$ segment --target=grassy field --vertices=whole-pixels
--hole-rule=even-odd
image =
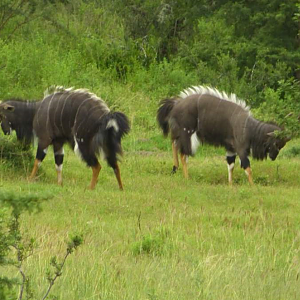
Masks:
[[[131,135],[124,139],[125,154],[121,166],[121,172],[125,190],[120,192],[112,170],[103,162],[98,184],[94,192],[87,189],[92,173],[70,150],[66,151],[64,167],[64,187],[56,187],[56,175],[53,159],[53,154],[50,150],[40,170],[37,182],[29,183],[26,178],[29,172],[25,167],[20,171],[11,169],[3,162],[1,166],[0,185],[1,189],[24,193],[50,193],[53,197],[42,205],[42,212],[35,214],[25,214],[22,218],[22,229],[25,236],[34,237],[38,243],[33,256],[26,261],[25,270],[31,278],[39,300],[48,286],[45,274],[49,266],[50,256],[63,257],[66,241],[69,234],[83,233],[84,244],[68,259],[62,276],[53,287],[52,293],[62,300],[87,299],[206,299],[300,299],[299,279],[300,267],[300,158],[291,156],[300,141],[291,142],[282,152],[276,161],[252,162],[255,186],[249,187],[244,171],[237,166],[234,173],[234,187],[227,186],[227,169],[223,151],[205,146],[200,149],[196,157],[189,159],[190,180],[185,180],[181,171],[171,176],[172,162],[171,151],[168,141],[163,140],[157,130],[157,135],[142,134],[138,139]],[[17,269],[3,269],[4,274],[17,275]]]

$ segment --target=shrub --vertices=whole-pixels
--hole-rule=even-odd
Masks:
[[[300,102],[295,100],[300,98],[300,83],[292,79],[279,81],[279,85],[278,89],[266,88],[264,92],[263,91],[265,100],[256,111],[259,118],[265,121],[274,121],[285,128],[286,135],[292,137],[300,137]]]
[[[20,217],[26,211],[30,212],[41,211],[41,201],[51,198],[48,196],[42,196],[34,194],[15,194],[11,192],[0,192],[0,202],[1,206],[0,213],[0,266],[12,266],[18,268],[18,277],[10,278],[0,275],[0,300],[13,299],[36,299],[34,296],[35,292],[31,280],[24,272],[23,265],[27,258],[33,255],[33,251],[35,247],[35,241],[32,239],[24,239],[20,226]],[[48,286],[42,299],[46,299],[57,278],[62,275],[62,270],[69,255],[73,253],[82,243],[82,237],[77,235],[71,238],[67,245],[66,253],[60,263],[54,256],[49,262],[53,269],[47,272]],[[14,287],[19,285],[19,293],[18,298]]]
[[[292,147],[288,149],[283,152],[283,156],[287,157],[288,158],[300,157],[300,145],[296,145],[292,146]]]
[[[31,147],[23,144],[18,141],[17,140],[15,135],[10,136],[6,136],[4,137],[1,133],[0,138],[0,160],[2,164],[3,164],[7,167],[12,167],[16,169],[27,169],[28,165],[33,162],[33,156]]]
[[[166,253],[170,248],[170,244],[168,244],[168,240],[170,237],[170,231],[163,227],[154,232],[154,234],[149,234],[142,236],[142,239],[134,244],[132,248],[132,252],[135,256],[143,254],[161,255]]]

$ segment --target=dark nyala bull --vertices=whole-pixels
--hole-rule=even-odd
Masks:
[[[14,107],[14,113],[11,113],[7,110],[3,112],[3,117],[1,121],[1,127],[5,135],[10,135],[14,130],[16,133],[17,139],[26,145],[30,145],[32,143],[33,133],[33,119],[36,111],[40,102],[23,100],[19,99],[10,99],[12,100],[7,100],[2,103]]]
[[[229,184],[232,184],[232,177],[236,155],[240,157],[241,166],[245,171],[251,184],[253,183],[252,178],[252,174],[248,157],[251,153],[253,158],[259,160],[267,159],[268,154],[271,160],[275,160],[277,156],[288,140],[287,138],[280,138],[276,137],[276,131],[283,131],[280,127],[276,125],[259,121],[252,117],[249,109],[244,102],[236,98],[234,94],[228,96],[223,92],[207,87],[200,86],[198,87],[193,87],[183,91],[178,97],[161,100],[157,115],[157,120],[166,137],[170,131],[171,137],[174,163],[173,170],[174,174],[179,167],[178,154],[179,150],[185,178],[188,178],[187,161],[187,157],[194,155],[200,143],[207,143],[216,146],[223,146],[227,151],[226,157],[228,168]]]
[[[117,179],[120,189],[123,189],[119,167],[117,162],[118,156],[122,154],[121,143],[121,138],[130,131],[128,118],[122,112],[111,112],[105,103],[98,97],[87,90],[83,89],[74,90],[73,88],[66,89],[62,87],[53,87],[45,92],[45,98],[41,101],[33,102],[18,100],[11,100],[7,101],[1,105],[0,109],[3,113],[1,126],[5,134],[9,134],[12,130],[16,131],[18,140],[21,140],[28,144],[33,140],[33,136],[36,136],[38,140],[38,147],[33,169],[30,176],[30,180],[34,178],[37,172],[39,166],[45,157],[49,145],[53,145],[58,184],[62,185],[62,169],[64,153],[63,146],[67,141],[75,151],[92,169],[93,173],[90,188],[94,190],[101,167],[97,158],[98,154],[103,154],[107,162],[113,169]],[[15,110],[11,115],[4,111],[9,109],[13,105]]]
[[[98,154],[102,154],[108,163],[113,169],[119,185],[119,189],[123,189],[119,167],[117,162],[118,156],[122,154],[121,143],[121,138],[128,133],[130,129],[127,117],[122,112],[111,112],[103,100],[87,90],[83,89],[79,89],[75,90],[71,88],[56,87],[46,91],[45,96],[37,108],[33,121],[33,129],[35,134],[38,139],[38,147],[33,169],[30,176],[30,180],[34,178],[41,163],[46,155],[48,146],[52,144],[54,152],[58,184],[62,184],[62,169],[64,153],[63,146],[67,141],[71,145],[74,150],[92,169],[92,179],[89,188],[94,190],[101,167],[97,158]]]

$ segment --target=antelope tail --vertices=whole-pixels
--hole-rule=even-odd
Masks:
[[[103,117],[98,131],[94,137],[93,142],[93,147],[94,151],[98,153],[103,152],[108,163],[114,169],[118,158],[118,155],[122,155],[121,139],[125,135],[129,133],[130,129],[129,121],[125,114],[118,112],[110,113]]]
[[[164,136],[167,136],[170,130],[169,125],[170,114],[173,108],[176,104],[178,102],[178,98],[172,98],[168,99],[165,99],[161,100],[159,108],[157,112],[157,119],[158,123],[161,128],[163,132]]]

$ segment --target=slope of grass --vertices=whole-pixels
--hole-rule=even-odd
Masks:
[[[227,186],[227,167],[221,150],[203,147],[195,158],[189,160],[190,179],[185,181],[180,169],[176,175],[170,175],[172,159],[168,141],[146,134],[139,142],[129,135],[124,142],[126,152],[120,167],[125,190],[120,193],[112,171],[104,162],[95,191],[86,190],[92,173],[72,152],[67,150],[64,165],[64,187],[55,186],[56,176],[52,151],[48,153],[36,182],[28,183],[25,172],[8,172],[5,165],[1,166],[0,187],[8,190],[52,193],[54,198],[43,204],[43,211],[38,214],[23,216],[22,223],[24,235],[36,238],[38,246],[33,256],[28,259],[25,268],[39,295],[43,294],[47,283],[45,275],[50,257],[63,252],[64,242],[71,233],[83,233],[85,243],[68,260],[62,276],[53,288],[53,293],[60,299],[261,299],[299,299],[300,245],[300,226],[299,205],[300,187],[299,158],[282,155],[276,161],[252,162],[255,187],[250,187],[243,171],[237,166],[234,175],[234,187]],[[0,270],[6,274],[16,274],[15,270]],[[285,151],[296,146],[294,141]],[[157,144],[152,143],[152,139],[159,139]],[[163,152],[160,148],[169,149]]]

